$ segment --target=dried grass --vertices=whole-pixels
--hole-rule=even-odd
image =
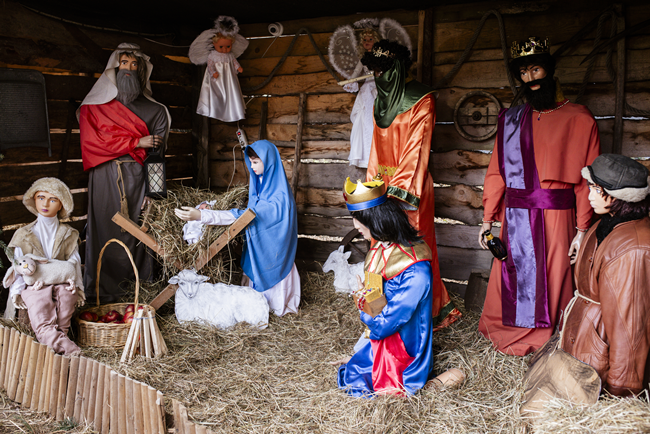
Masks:
[[[167,411],[171,411],[169,398],[176,398],[188,407],[189,417],[219,433],[525,433],[633,433],[649,431],[650,409],[646,399],[602,398],[596,406],[578,407],[556,400],[536,425],[529,427],[518,411],[523,394],[522,380],[527,359],[495,353],[488,341],[477,332],[478,314],[464,312],[464,318],[434,336],[435,369],[438,373],[455,366],[467,373],[467,381],[458,389],[421,392],[410,398],[382,396],[372,400],[354,399],[336,388],[336,369],[327,362],[348,354],[362,331],[357,311],[349,298],[335,293],[332,286],[333,276],[320,273],[304,273],[302,277],[302,299],[299,314],[278,318],[272,315],[268,329],[260,331],[243,326],[223,331],[197,324],[179,325],[173,315],[173,303],[169,302],[159,310],[158,321],[171,353],[159,359],[149,360],[139,357],[124,365],[119,364],[120,352],[86,348],[85,354],[108,364],[117,371],[161,390],[167,398]],[[462,300],[453,299],[462,310]]]
[[[183,206],[194,207],[204,201],[217,200],[212,210],[228,210],[234,208],[245,208],[248,200],[248,186],[237,186],[224,193],[219,194],[208,190],[197,189],[180,185],[169,189],[167,198],[154,201],[149,216],[149,233],[165,251],[165,259],[155,255],[158,261],[162,264],[165,277],[171,277],[179,272],[172,264],[177,261],[182,265],[182,269],[193,268],[196,261],[221,234],[226,230],[229,226],[206,226],[201,240],[197,244],[189,245],[182,239],[182,230],[185,223],[174,214],[174,209]],[[199,273],[212,278],[212,282],[234,283],[240,281],[232,274],[236,269],[233,257],[229,250],[232,246],[232,242],[222,252],[214,257]]]

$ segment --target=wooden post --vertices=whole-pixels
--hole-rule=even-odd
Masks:
[[[142,395],[142,383],[136,381],[132,381],[133,412],[134,414],[134,430],[135,434],[143,434],[144,432],[143,410]]]
[[[102,418],[104,403],[104,393],[105,373],[106,365],[98,363],[97,378],[96,382],[95,395],[94,409],[93,414],[93,425],[96,431],[100,431],[102,424]]]
[[[25,388],[30,357],[33,346],[34,348],[35,341],[31,337],[27,336],[26,340],[19,373],[18,381],[15,398],[15,402],[22,403],[23,401]]]
[[[617,43],[617,65],[616,70],[617,72],[615,84],[616,88],[615,113],[612,153],[617,154],[621,154],[624,129],[623,122],[624,107],[625,101],[626,47],[626,43],[625,38],[621,38]],[[616,20],[617,30],[619,33],[625,31],[625,18],[622,4],[618,3],[614,5],[617,17]]]
[[[153,433],[155,429],[152,429],[150,413],[152,406],[150,401],[149,390],[148,391],[149,386],[143,383],[139,383],[142,407],[143,432],[149,434]],[[157,425],[156,428],[157,431]]]
[[[433,86],[434,54],[433,46],[434,30],[433,8],[429,8],[418,13],[423,15],[420,18],[420,30],[422,37],[422,46],[421,48],[422,54],[420,57],[420,45],[418,39],[418,80],[427,85]],[[421,76],[420,73],[420,67],[421,69]]]
[[[107,366],[105,366],[104,375],[104,389],[102,403],[103,401],[102,414],[102,420],[100,432],[102,434],[109,434],[110,424],[110,415],[112,403],[112,375],[114,372]]]
[[[134,406],[133,385],[133,381],[130,377],[125,377],[125,407],[126,413],[124,416],[126,420],[126,430],[127,434],[135,434],[135,425]]]
[[[197,425],[199,424],[195,425],[196,434],[207,434],[207,428],[203,425]]]
[[[89,387],[85,389],[89,392],[85,395],[84,404],[84,416],[87,424],[93,424],[95,415],[95,408],[97,396],[97,389],[99,377],[99,367],[100,363],[95,360],[92,360],[92,370],[91,374]]]
[[[118,434],[127,434],[127,425],[126,392],[125,388],[126,386],[126,376],[119,374],[118,377],[118,398],[117,413],[116,417],[118,421]]]
[[[173,399],[172,402],[173,408],[174,430],[175,434],[184,434],[185,429],[183,419],[182,421],[180,409],[181,405],[179,401]]]
[[[34,381],[34,377],[36,370],[39,352],[41,345],[37,342],[32,340],[31,343],[32,349],[31,347],[28,363],[27,361],[28,366],[26,378],[24,388],[24,394],[22,400],[22,408],[30,408],[33,393]]]
[[[74,402],[73,419],[78,423],[82,421],[82,412],[83,390],[85,378],[85,374],[87,367],[90,367],[90,363],[86,363],[90,360],[85,357],[80,357],[76,386]]]
[[[195,428],[195,424],[191,422],[188,420],[186,420],[185,423],[185,434],[196,434]]]
[[[153,330],[151,326],[151,321],[148,310],[146,307],[143,310],[142,323],[142,327],[141,338],[144,342],[144,345],[140,345],[144,348],[144,351],[141,351],[146,358],[152,358],[151,338],[151,334]]]
[[[60,381],[61,366],[62,356],[58,354],[53,355],[52,370],[52,375],[50,383],[49,402],[47,406],[49,415],[55,419],[57,411],[58,395],[58,389]]]
[[[76,389],[78,378],[78,374],[80,362],[80,357],[76,356],[78,357],[73,357],[70,361],[70,365],[66,395],[65,407],[64,414],[64,418],[73,418],[74,414],[74,410],[76,394]]]
[[[44,377],[41,383],[41,390],[39,398],[38,409],[39,412],[44,412],[48,411],[49,407],[49,401],[52,377],[52,370],[53,364],[54,352],[48,347],[46,351],[46,360],[44,372]]]
[[[110,413],[109,420],[110,418],[109,434],[119,434],[118,409],[119,393],[118,378],[118,373],[112,370],[110,372]]]
[[[296,141],[292,174],[291,184],[294,197],[297,195],[299,181],[301,162],[302,134],[306,107],[306,93],[302,92],[300,94],[298,112],[297,126]]]
[[[80,417],[79,421],[84,421],[85,423],[89,423],[88,416],[88,408],[91,397],[90,398],[90,393],[92,385],[93,371],[95,368],[96,361],[92,359],[88,358],[86,362],[86,366],[84,376],[84,382],[82,390],[82,395]],[[93,406],[94,404],[94,400],[92,400]]]
[[[163,396],[162,392],[158,391],[154,389],[156,397],[156,404],[158,412],[157,416],[158,426],[158,432],[162,434],[167,433],[164,402]],[[152,392],[150,389],[150,395]]]
[[[17,330],[12,328],[9,333],[10,336],[8,345],[8,349],[7,354],[5,359],[6,363],[3,382],[3,386],[5,390],[9,390],[10,386],[13,367],[15,360],[19,342],[20,336]]]
[[[39,344],[38,352],[38,356],[34,376],[34,382],[32,392],[31,402],[29,407],[31,411],[37,411],[40,400],[41,389],[41,385],[45,380],[46,356],[48,348],[44,344]]]
[[[6,327],[2,327],[2,350],[0,354],[0,388],[6,388],[5,379],[5,374],[6,370],[7,370],[10,346],[11,329]]]
[[[70,361],[70,357],[63,357],[61,361],[61,367],[59,379],[59,384],[57,397],[56,412],[56,421],[62,421],[66,418],[64,417],[67,392],[67,386],[69,370]]]
[[[262,140],[266,139],[266,128],[268,116],[268,97],[262,102],[260,116],[260,121],[258,133],[258,140]]]
[[[11,400],[15,400],[16,392],[18,384],[23,355],[25,348],[26,343],[27,335],[19,333],[17,332],[14,345],[16,348],[13,359],[9,381],[9,385],[7,389],[7,395]]]
[[[68,154],[72,131],[73,128],[77,122],[76,117],[76,110],[78,105],[74,99],[69,99],[68,104],[68,114],[66,124],[66,131],[63,146],[61,151],[58,178],[65,183],[66,169],[68,157]],[[69,25],[70,28],[74,26]]]

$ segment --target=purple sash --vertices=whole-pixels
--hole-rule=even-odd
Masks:
[[[505,219],[501,233],[508,252],[508,258],[502,264],[502,325],[529,328],[547,328],[552,326],[549,315],[546,267],[546,255],[544,225],[544,209],[570,209],[575,207],[575,196],[572,189],[541,189],[535,161],[532,130],[532,110],[529,103],[500,111],[497,142],[499,156],[499,171],[506,185],[505,204]]]

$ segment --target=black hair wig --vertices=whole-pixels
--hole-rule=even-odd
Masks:
[[[372,50],[365,53],[361,60],[362,64],[372,71],[380,72],[384,72],[390,69],[394,63],[394,59],[398,59],[401,60],[405,67],[406,71],[409,71],[413,63],[410,50],[406,47],[396,42],[392,42],[386,39],[382,39],[374,44]],[[387,51],[391,53],[391,56],[379,55],[381,56],[374,56],[373,51],[380,48],[383,51]]]
[[[511,60],[509,64],[510,70],[514,77],[523,83],[521,76],[520,69],[529,67],[535,65],[542,67],[546,72],[548,77],[554,77],[556,62],[555,58],[548,53],[532,55],[519,57]]]
[[[258,155],[256,153],[251,146],[247,146],[245,149],[246,154],[249,158],[249,159],[253,158],[260,159]]]
[[[352,217],[356,219],[365,226],[368,227],[373,238],[378,241],[396,243],[407,246],[422,242],[422,238],[416,229],[411,225],[405,212],[397,201],[389,198],[386,202],[378,206],[364,210],[351,212]]]

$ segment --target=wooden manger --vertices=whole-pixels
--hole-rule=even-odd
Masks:
[[[199,257],[195,263],[194,268],[198,272],[220,251],[256,217],[256,213],[248,208],[230,227],[213,242],[204,254]],[[146,233],[144,229],[131,220],[128,216],[118,212],[113,216],[112,221],[117,224],[125,230],[154,251],[164,259],[165,253],[152,236]],[[157,310],[168,300],[173,296],[178,286],[170,283],[150,304],[153,308]],[[182,267],[177,260],[172,264],[180,271]]]

